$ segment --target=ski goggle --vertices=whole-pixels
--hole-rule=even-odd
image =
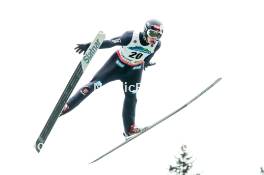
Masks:
[[[151,37],[155,37],[154,38],[160,39],[162,35],[162,33],[152,29],[148,29],[147,31],[147,35]]]

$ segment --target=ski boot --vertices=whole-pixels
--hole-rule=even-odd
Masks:
[[[128,131],[128,133],[124,132],[123,135],[125,138],[127,140],[134,137],[147,129],[147,127],[143,128],[141,128],[135,127],[134,123],[133,125],[131,125]]]

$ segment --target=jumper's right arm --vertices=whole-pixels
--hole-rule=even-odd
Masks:
[[[133,33],[132,31],[128,31],[126,32],[122,35],[118,37],[113,38],[109,40],[104,40],[101,46],[100,45],[100,49],[110,48],[116,46],[123,46],[129,44],[130,40],[131,41]],[[77,44],[77,47],[75,48],[76,52],[80,54],[85,52],[87,50],[91,43],[90,42],[86,44]]]

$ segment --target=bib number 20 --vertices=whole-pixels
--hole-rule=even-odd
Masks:
[[[130,58],[139,59],[144,55],[141,53],[135,52],[131,52],[131,54],[129,56]]]

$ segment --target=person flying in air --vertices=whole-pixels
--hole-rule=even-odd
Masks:
[[[96,89],[112,81],[116,80],[120,80],[123,84],[123,89],[125,96],[122,115],[123,119],[124,131],[124,136],[129,137],[139,133],[143,130],[135,126],[135,114],[137,99],[136,95],[140,84],[143,70],[149,66],[155,65],[155,63],[149,62],[156,52],[160,47],[161,43],[160,39],[163,33],[163,27],[162,23],[157,20],[150,20],[145,23],[144,31],[139,33],[133,31],[129,31],[125,32],[122,36],[116,37],[110,40],[104,40],[100,48],[101,49],[110,48],[116,46],[122,46],[116,51],[112,55],[99,71],[95,75],[89,83],[85,85],[73,96],[67,101],[61,113],[62,116],[67,113],[73,109],[78,105]],[[85,52],[91,44],[89,43],[85,44],[78,44],[76,48],[76,52],[80,54]]]

